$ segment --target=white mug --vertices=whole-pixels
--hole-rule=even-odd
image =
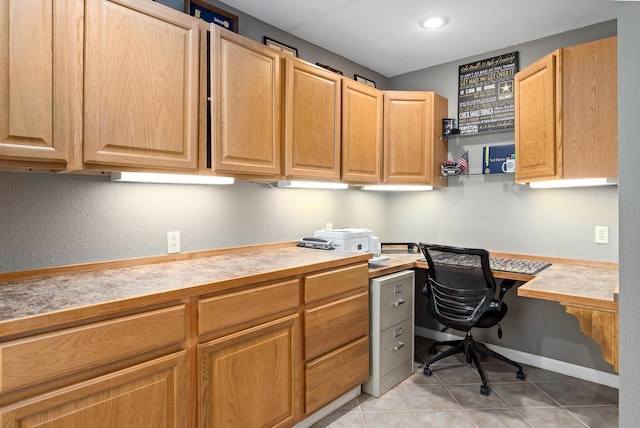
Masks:
[[[507,159],[506,161],[502,163],[502,172],[505,173],[510,173],[515,172],[515,160],[513,159]]]

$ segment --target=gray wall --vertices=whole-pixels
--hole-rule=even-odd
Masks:
[[[264,243],[291,241],[310,235],[330,222],[336,227],[370,227],[382,236],[387,236],[386,198],[381,194],[356,190],[312,190],[273,188],[266,183],[238,182],[230,186],[170,185],[127,183],[112,183],[107,176],[0,173],[0,237],[0,271],[14,271],[54,266],[166,254],[166,231],[180,231],[182,252]]]
[[[222,2],[215,0],[201,0],[207,3],[238,16],[239,27],[239,34],[263,44],[264,35],[297,49],[299,58],[314,64],[320,63],[341,71],[344,76],[351,78],[356,74],[374,81],[377,88],[386,89],[388,78],[384,76],[349,60],[308,42],[257,19]],[[157,0],[155,1],[184,12],[184,0]]]
[[[468,149],[471,175],[448,178],[448,188],[422,194],[395,194],[388,197],[389,234],[398,240],[418,240],[426,242],[485,248],[494,251],[618,262],[618,190],[617,186],[573,189],[534,189],[514,183],[513,175],[481,176],[482,146],[514,143],[513,131],[487,135],[449,138],[449,159],[455,160]],[[487,342],[612,373],[612,367],[603,360],[600,349],[593,341],[582,334],[577,320],[557,303],[519,297],[513,289],[507,299],[510,313],[503,326],[504,336],[500,341],[494,331],[475,334]],[[410,73],[390,79],[390,88],[401,90],[418,89],[435,91],[449,98],[449,117],[457,116],[457,90],[458,66],[503,53],[518,51],[521,69],[558,48],[610,36],[616,34],[616,21],[605,23]],[[609,245],[594,244],[595,225],[609,225]],[[426,316],[417,315],[418,325],[438,330],[438,324]],[[417,313],[427,303],[418,297]]]
[[[637,359],[640,354],[639,328],[640,324],[640,288],[637,283],[640,276],[640,223],[640,202],[638,194],[640,152],[638,146],[640,131],[640,107],[638,101],[640,97],[640,51],[637,44],[640,39],[640,3],[632,2],[618,2],[619,100],[619,120],[620,220],[620,309],[619,313],[620,339],[620,427],[634,428],[640,426],[640,366]]]

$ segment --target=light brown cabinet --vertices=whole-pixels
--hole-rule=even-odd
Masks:
[[[369,376],[369,339],[368,266],[363,264],[306,276],[304,292],[305,309],[304,314],[304,377],[305,381],[304,396],[304,414],[309,415],[358,386],[366,382]]]
[[[169,427],[188,427],[187,385],[188,385],[186,352],[182,351],[100,377],[51,392],[0,409],[0,424],[6,428],[15,428],[29,426],[54,426],[58,428],[95,427],[133,427],[146,428]]]
[[[55,0],[30,3],[28,7],[21,0],[0,0],[0,27],[3,33],[0,43],[0,166],[30,167],[48,169],[65,169],[76,167],[81,160],[74,150],[81,145],[82,114],[83,22],[84,0]]]
[[[343,79],[342,90],[342,180],[351,183],[380,183],[382,176],[382,149],[383,99],[381,91],[370,86],[348,79]]]
[[[200,373],[199,391],[200,401],[198,416],[200,427],[218,427],[222,428],[231,426],[262,427],[277,427],[292,426],[299,418],[298,392],[299,376],[299,332],[300,326],[299,315],[296,314],[213,340],[198,346]]]
[[[340,180],[341,152],[340,154],[341,142],[340,138],[341,128],[341,76],[332,72],[293,58],[286,58],[282,61],[284,71],[284,174],[286,179],[315,179]]]
[[[278,177],[281,173],[281,97],[280,57],[277,51],[212,24],[211,61],[212,111],[211,116],[212,132],[211,165],[214,172],[244,175],[265,179]]]
[[[187,15],[152,2],[137,0],[57,0],[41,2],[27,7],[15,0],[1,0],[3,28],[7,28],[9,37],[0,44],[0,106],[0,165],[10,167],[28,167],[40,169],[156,170],[196,172],[199,134],[199,78],[202,40],[198,22]]]
[[[552,179],[601,178],[617,178],[617,37],[605,39],[557,50],[517,73],[515,80],[515,133],[516,155],[516,181],[521,183]]]
[[[446,117],[448,107],[448,103],[446,99],[432,92],[384,91],[384,97],[383,182],[387,184],[414,184],[438,186],[447,186],[446,180],[439,179],[440,171],[440,165],[447,160],[447,146],[437,138],[440,134],[441,119]]]
[[[170,169],[193,172],[197,170],[200,34],[198,24],[193,18],[157,4],[136,0],[86,0],[84,151],[83,157],[87,169],[97,165],[122,166],[140,169]]]
[[[6,405],[0,408],[0,419],[2,427],[39,426],[54,422],[61,427],[93,426],[98,427],[124,426],[157,427],[182,427],[188,424],[188,370],[186,351],[181,350],[187,337],[187,318],[185,305],[177,305],[165,308],[153,310],[7,341],[0,343],[0,351],[3,356],[0,366],[0,373],[3,380],[0,390],[0,401]]]

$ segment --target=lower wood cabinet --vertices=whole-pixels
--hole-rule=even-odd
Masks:
[[[124,427],[153,428],[188,427],[188,384],[186,351],[181,351],[176,353],[93,379],[30,398],[0,409],[0,425],[4,428],[33,427],[77,428],[81,427],[104,428]]]
[[[199,345],[198,350],[200,372],[199,377],[199,427],[281,427],[293,425],[299,418],[299,346],[300,321],[299,314],[290,316],[233,334]]]
[[[238,281],[237,287],[199,295],[190,295],[165,307],[151,306],[125,310],[106,319],[84,319],[79,315],[62,325],[50,325],[38,331],[0,336],[0,427],[98,428],[129,427],[141,428],[204,427],[290,427],[367,381],[369,374],[369,333],[368,264],[360,263],[263,282]]]

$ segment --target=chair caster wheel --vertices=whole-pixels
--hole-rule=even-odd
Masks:
[[[480,389],[480,393],[485,396],[487,396],[490,394],[490,390],[489,386],[485,385],[481,385]]]
[[[517,378],[521,380],[525,380],[525,376],[526,377],[523,371],[522,370],[518,370],[517,374]]]
[[[423,371],[425,376],[431,376],[433,373],[430,367],[425,367]]]

